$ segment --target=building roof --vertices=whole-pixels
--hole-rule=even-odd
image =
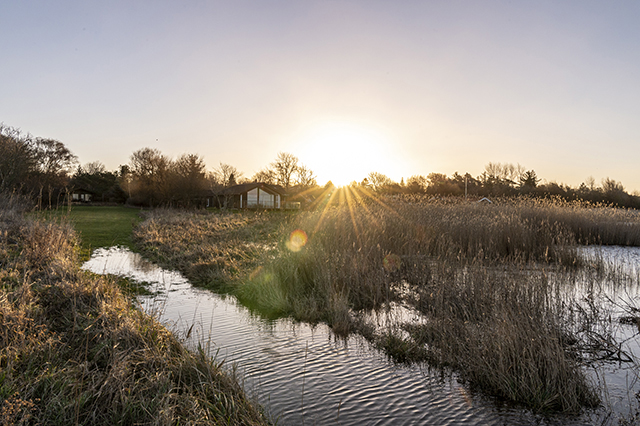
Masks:
[[[237,185],[225,188],[218,192],[219,195],[236,195],[245,193],[254,189],[255,188],[259,188],[267,192],[277,194],[281,196],[285,196],[285,189],[278,185],[274,185],[258,182],[252,182],[254,183],[249,183]]]
[[[74,187],[71,192],[74,193],[80,194],[81,193],[85,193],[95,195],[95,191],[90,190],[85,188],[86,187]]]

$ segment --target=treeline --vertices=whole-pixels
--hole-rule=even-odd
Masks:
[[[68,184],[69,175],[77,161],[77,157],[70,152],[62,143],[56,140],[37,137],[23,133],[18,129],[12,128],[0,123],[0,192],[18,192],[32,195],[40,205],[46,204],[50,205],[58,203]]]
[[[559,198],[569,201],[582,200],[597,204],[604,204],[622,207],[640,208],[640,197],[637,193],[631,194],[626,192],[622,183],[606,177],[599,186],[593,177],[588,178],[576,188],[554,182],[542,182],[534,170],[527,170],[522,166],[509,163],[488,163],[481,175],[474,177],[468,173],[461,175],[457,172],[450,176],[440,173],[431,173],[426,176],[415,175],[398,183],[378,172],[373,172],[360,182],[352,182],[350,186],[364,188],[382,194],[423,194],[438,197],[461,196],[480,197],[506,197],[523,196],[552,198]]]
[[[205,205],[205,197],[228,187],[243,183],[260,182],[281,186],[285,191],[296,192],[317,186],[317,181],[312,171],[304,165],[292,154],[281,152],[271,164],[258,172],[249,179],[243,177],[243,173],[232,165],[221,163],[211,171],[207,171],[203,158],[195,154],[184,154],[173,161],[156,149],[142,148],[131,155],[129,165],[121,166],[120,175],[120,182],[126,193],[128,202],[135,205],[157,206],[162,205],[195,207]]]
[[[143,148],[132,153],[128,163],[120,166],[117,171],[109,171],[99,160],[82,165],[64,144],[56,140],[40,138],[0,123],[0,192],[17,193],[31,197],[39,208],[51,208],[74,200],[73,195],[77,195],[79,200],[112,203],[125,203],[142,206],[172,206],[195,207],[205,205],[206,197],[227,187],[238,184],[258,181],[280,186],[290,192],[298,192],[318,185],[313,172],[294,155],[282,152],[278,154],[275,160],[250,178],[246,178],[236,167],[223,163],[209,171],[203,158],[197,154],[184,154],[175,159],[166,156],[157,149]]]
[[[40,209],[70,202],[74,193],[88,194],[92,202],[126,203],[142,206],[174,206],[195,207],[205,205],[206,197],[230,186],[252,182],[261,182],[280,186],[290,195],[302,193],[306,199],[322,193],[314,173],[295,156],[285,152],[278,153],[274,161],[248,178],[234,166],[222,162],[209,171],[204,160],[199,154],[185,154],[173,159],[152,148],[143,148],[132,153],[128,163],[120,166],[117,171],[110,171],[99,161],[80,165],[76,156],[62,143],[53,139],[36,137],[0,123],[0,192],[19,193],[31,197]],[[398,183],[381,173],[372,172],[360,182],[354,181],[349,185],[380,194],[424,194],[436,197],[458,196],[487,197],[517,196],[558,197],[567,200],[582,200],[624,207],[640,208],[640,195],[626,193],[623,184],[607,177],[599,186],[591,176],[577,188],[553,182],[542,182],[534,170],[526,170],[523,166],[506,163],[488,163],[480,176],[434,173],[413,176]],[[324,188],[331,188],[332,184],[328,182]]]

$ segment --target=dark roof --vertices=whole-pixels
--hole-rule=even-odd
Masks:
[[[249,183],[232,186],[224,189],[218,192],[219,195],[235,195],[245,193],[254,189],[255,188],[259,188],[267,192],[274,193],[284,196],[286,191],[280,186],[257,182],[252,182],[254,183]]]
[[[95,195],[95,191],[90,190],[85,188],[86,187],[74,187],[71,192],[74,193],[86,193]]]

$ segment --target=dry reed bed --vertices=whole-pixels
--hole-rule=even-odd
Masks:
[[[563,321],[563,302],[556,284],[551,285],[543,269],[579,266],[576,243],[640,244],[640,221],[634,212],[572,204],[519,200],[488,205],[465,203],[420,203],[363,201],[352,197],[351,202],[321,210],[293,215],[259,213],[207,215],[166,211],[154,214],[137,230],[138,243],[145,253],[183,271],[195,283],[208,284],[209,277],[227,279],[225,290],[234,293],[245,304],[269,316],[289,315],[308,322],[326,321],[339,335],[359,331],[399,360],[428,360],[435,365],[451,367],[472,384],[490,393],[541,411],[575,412],[598,403],[596,394],[566,343],[572,341],[571,331]],[[395,326],[381,331],[365,320],[363,313],[388,309],[394,303],[402,303],[422,313],[426,321],[420,324],[397,322]],[[305,231],[309,242],[299,251],[289,250],[288,235],[297,228]]]
[[[577,412],[583,406],[593,406],[598,400],[579,366],[562,344],[565,339],[561,318],[544,275],[519,271],[528,267],[524,260],[556,261],[571,264],[578,262],[574,248],[566,245],[572,237],[560,224],[550,223],[547,227],[520,218],[508,209],[489,210],[484,206],[455,207],[438,205],[432,207],[399,205],[391,209],[378,206],[355,210],[340,209],[300,216],[300,222],[292,225],[308,231],[310,244],[298,253],[283,250],[280,258],[270,264],[253,293],[265,293],[265,281],[282,290],[281,311],[302,319],[327,321],[336,331],[358,330],[398,359],[411,361],[425,359],[436,365],[451,367],[474,386],[491,394],[543,411]],[[390,302],[404,303],[421,312],[427,320],[422,324],[397,324],[397,329],[378,330],[359,321],[358,311],[386,309]],[[247,282],[238,292],[256,286],[256,279]],[[510,266],[499,271],[495,265],[507,262]]]
[[[134,240],[146,256],[164,265],[179,269],[195,283],[225,291],[231,281],[243,275],[247,269],[255,266],[266,250],[272,248],[283,216],[260,212],[250,215],[234,214],[214,215],[198,212],[169,209],[158,209],[145,212],[145,220],[134,229]]]
[[[232,425],[267,424],[263,414],[249,401],[236,381],[221,369],[221,364],[205,356],[206,349],[195,353],[186,350],[176,338],[155,320],[134,307],[130,298],[124,296],[115,281],[81,272],[76,259],[77,248],[71,228],[43,222],[27,221],[6,207],[0,210],[0,364],[0,423],[5,424],[89,425],[140,424],[170,425],[175,424],[227,424]]]

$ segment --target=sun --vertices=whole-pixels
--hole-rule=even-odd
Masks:
[[[360,182],[371,172],[376,171],[387,175],[394,167],[394,161],[396,153],[388,136],[382,131],[373,127],[367,127],[351,123],[334,121],[325,123],[307,128],[297,140],[294,148],[303,163],[309,166],[315,172],[319,184],[323,185],[330,180],[335,186],[342,186],[347,185],[354,181]]]

